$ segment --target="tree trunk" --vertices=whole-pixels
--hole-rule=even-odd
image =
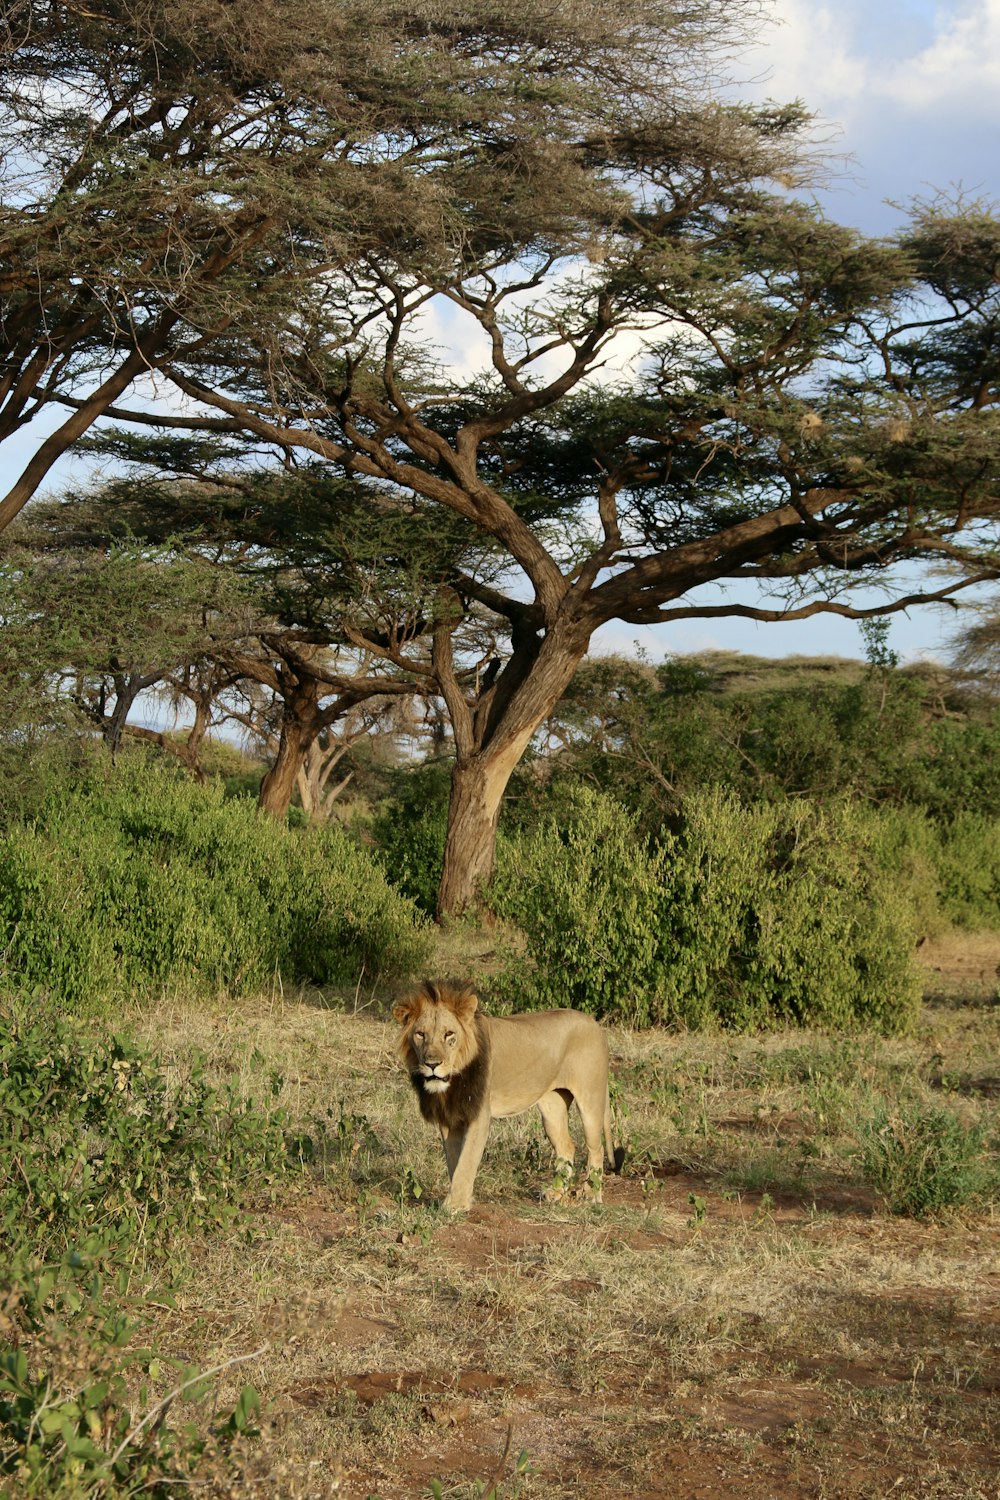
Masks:
[[[508,702],[490,724],[487,742],[471,754],[463,754],[460,739],[456,734],[457,754],[452,779],[443,869],[436,914],[438,920],[462,914],[475,904],[481,890],[491,881],[494,867],[497,829],[503,796],[513,772],[537,729],[541,726],[566,689],[586,651],[589,638],[553,628]]]
[[[259,795],[259,807],[271,816],[284,820],[287,816],[296,782],[308,748],[316,731],[297,717],[287,717],[283,721],[277,754],[273,765],[262,780]]]
[[[115,706],[110,716],[104,720],[102,734],[113,759],[118,756],[129,715],[139,694],[159,680],[159,674],[116,673],[112,678],[115,694]]]
[[[210,698],[205,695],[200,695],[194,700],[195,712],[194,722],[179,752],[179,757],[195,781],[201,785],[206,784],[208,779],[200,760],[200,750],[210,723]]]
[[[330,778],[335,767],[360,736],[355,734],[343,741],[331,741],[324,746],[319,735],[308,748],[298,775],[297,784],[302,805],[310,821],[321,822],[329,821],[332,804],[353,778],[353,771],[349,772],[334,786],[329,786]]]
[[[474,904],[481,889],[487,886],[493,875],[497,829],[502,797],[521,752],[508,765],[492,756],[480,754],[465,764],[456,763],[452,777],[444,861],[437,906],[437,919],[461,914]]]

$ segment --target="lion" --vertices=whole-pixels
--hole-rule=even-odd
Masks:
[[[394,1017],[403,1027],[398,1053],[416,1091],[423,1119],[439,1126],[451,1185],[442,1207],[453,1213],[464,1212],[471,1207],[474,1184],[492,1119],[520,1114],[536,1103],[556,1158],[556,1179],[546,1198],[564,1197],[572,1182],[575,1148],[568,1126],[569,1106],[575,1101],[582,1118],[586,1142],[588,1173],[580,1195],[600,1203],[605,1149],[615,1172],[620,1171],[625,1152],[614,1145],[610,1113],[608,1045],[603,1030],[593,1018],[573,1009],[551,1010],[507,1018],[484,1017],[472,986],[453,982],[424,981],[418,990],[395,1006]]]

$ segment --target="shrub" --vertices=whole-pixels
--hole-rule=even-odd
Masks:
[[[687,991],[715,996],[714,1009],[723,1023],[743,1029],[776,1021],[837,1027],[868,1023],[886,1032],[904,1029],[914,1015],[920,994],[913,959],[915,934],[910,904],[884,863],[881,816],[846,802],[820,805],[799,801],[748,809],[729,797],[704,793],[685,805],[684,858],[699,871],[682,908],[679,946],[674,1004],[683,1018]],[[709,980],[691,961],[705,945],[706,928],[716,966]]]
[[[496,991],[518,1009],[549,1005],[574,1006],[596,1015],[613,1014],[639,1025],[655,1020],[655,999],[664,978],[659,936],[659,912],[663,898],[666,849],[650,851],[637,834],[637,818],[604,794],[577,787],[568,793],[560,825],[550,819],[536,833],[498,841],[497,872],[490,896],[498,913],[521,926],[528,940],[529,964],[512,964],[497,980]]]
[[[1000,929],[1000,819],[964,811],[943,822],[918,809],[901,809],[882,816],[882,833],[886,865],[894,871],[898,883],[906,889],[916,912],[919,931],[933,936],[951,924],[974,930]]]
[[[959,926],[976,930],[995,930],[1000,927],[1000,820],[970,812],[960,812],[949,822],[936,829],[935,866],[940,885],[942,908],[947,919]]]
[[[257,1394],[247,1387],[229,1416],[173,1426],[167,1418],[173,1398],[153,1403],[146,1380],[164,1365],[168,1397],[198,1397],[208,1386],[198,1373],[133,1345],[146,1310],[128,1291],[132,1268],[164,1255],[184,1229],[229,1219],[246,1196],[285,1171],[298,1156],[287,1149],[283,1111],[263,1110],[238,1096],[231,1085],[211,1086],[197,1057],[184,1077],[169,1085],[155,1057],[125,1038],[100,1039],[37,1006],[31,1016],[8,1009],[0,1020],[0,1239],[5,1251],[0,1277],[0,1471],[19,1496],[138,1494],[168,1496],[197,1474],[203,1482],[229,1473],[232,1442],[252,1430]],[[135,1396],[147,1415],[132,1411]]]
[[[76,1330],[49,1331],[46,1365],[33,1371],[23,1350],[10,1347],[0,1353],[0,1473],[16,1486],[3,1494],[79,1500],[92,1496],[145,1496],[162,1500],[194,1487],[212,1494],[236,1494],[241,1472],[231,1456],[238,1436],[255,1436],[260,1397],[251,1386],[245,1386],[232,1411],[207,1422],[183,1421],[177,1428],[167,1415],[178,1400],[204,1400],[211,1382],[191,1367],[180,1371],[172,1391],[142,1416],[132,1412],[129,1396],[129,1375],[146,1363],[143,1355],[124,1356],[113,1343],[103,1347],[91,1334],[81,1348]],[[148,1404],[148,1386],[140,1385],[139,1403]]]
[[[158,1239],[190,1223],[227,1217],[243,1194],[286,1169],[283,1113],[260,1110],[239,1096],[230,1083],[218,1088],[208,1081],[201,1058],[195,1056],[187,1073],[170,1087],[155,1057],[123,1036],[95,1040],[75,1025],[42,1009],[29,1016],[24,1006],[0,1014],[0,1116],[5,1122],[0,1141],[0,1238],[13,1253],[22,1245],[36,1254],[62,1254],[87,1241],[128,1244],[155,1225]]]
[[[889,1031],[905,1027],[918,1001],[911,911],[886,872],[878,818],[844,804],[822,809],[799,802],[749,808],[722,793],[696,793],[685,799],[677,831],[650,845],[640,838],[635,818],[606,795],[580,789],[569,817],[501,844],[493,899],[498,913],[521,926],[527,940],[527,962],[509,967],[498,988],[517,1005],[566,1004],[640,1025],[668,1021],[696,1027],[714,1021],[739,1030],[781,1022],[835,1025],[869,1023]]]
[[[31,822],[12,823],[0,837],[0,971],[15,988],[49,990],[75,1010],[94,1009],[109,997],[169,982],[238,993],[270,981],[274,975],[321,984],[352,984],[363,974],[407,974],[422,964],[429,941],[411,902],[390,887],[376,861],[337,827],[289,830],[243,800],[225,801],[219,787],[200,787],[166,768],[129,760],[109,778],[106,765],[40,800]]]
[[[430,762],[398,775],[391,795],[380,805],[371,829],[380,861],[390,880],[424,912],[434,915],[442,873],[444,847],[447,828],[451,765],[443,762]]]
[[[986,1130],[981,1124],[966,1125],[953,1111],[942,1107],[928,1108],[916,1101],[876,1104],[858,1132],[858,1158],[864,1180],[877,1191],[889,1210],[896,1215],[927,1216],[983,1198],[996,1189],[996,1175],[985,1160]]]

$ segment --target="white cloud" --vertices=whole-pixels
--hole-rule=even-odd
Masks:
[[[725,648],[726,627],[728,622],[722,621],[722,631],[700,629],[697,621],[660,626],[645,626],[613,621],[597,629],[592,639],[591,654],[598,656],[620,655],[632,658],[641,650],[654,664],[668,656],[691,654]]]
[[[849,7],[815,6],[807,0],[777,0],[772,9],[773,22],[762,35],[762,45],[746,56],[743,67],[752,69],[758,80],[752,87],[752,93],[780,100],[802,97],[808,106],[831,118],[839,118],[847,102],[865,95],[870,85],[868,60],[855,43]]]
[[[881,84],[881,94],[912,110],[938,109],[946,105],[956,105],[965,112],[995,116],[1000,108],[1000,0],[979,0],[957,13],[952,6],[938,13],[936,34],[930,45],[890,69]]]
[[[806,0],[772,0],[772,23],[761,34],[758,46],[741,59],[742,97],[783,100],[799,97],[830,127],[833,176],[818,195],[832,217],[876,234],[896,230],[902,215],[890,205],[962,182],[972,193],[998,197],[996,128],[1000,114],[1000,0],[850,0],[813,4]]]
[[[773,21],[746,62],[766,78],[752,84],[753,93],[782,99],[799,96],[830,120],[848,125],[856,112],[862,117],[889,102],[914,113],[952,105],[965,116],[994,114],[1000,105],[1000,0],[955,0],[937,5],[930,14],[912,0],[883,0],[875,14],[865,0],[844,0],[839,6],[811,5],[808,0],[776,0],[771,11]]]

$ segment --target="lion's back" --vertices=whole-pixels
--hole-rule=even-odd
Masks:
[[[575,1010],[561,1009],[510,1017],[490,1017],[486,1022],[490,1038],[491,1066],[490,1097],[494,1114],[516,1113],[534,1104],[541,1095],[554,1089],[566,1089],[578,1098],[582,1092],[603,1094],[607,1087],[608,1049],[605,1032],[593,1018]]]

